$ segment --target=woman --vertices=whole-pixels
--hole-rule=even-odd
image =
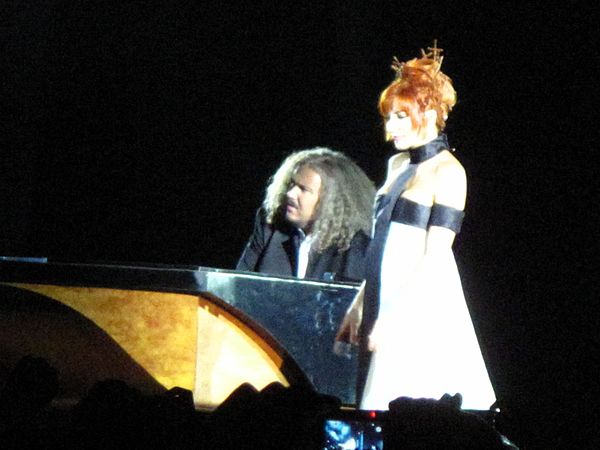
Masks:
[[[456,102],[456,95],[450,79],[440,71],[442,61],[441,50],[434,45],[428,53],[404,63],[395,60],[393,66],[397,73],[396,79],[380,94],[379,112],[385,120],[386,135],[399,152],[389,160],[387,178],[376,198],[374,236],[367,260],[367,275],[363,295],[359,295],[349,310],[338,333],[337,340],[361,345],[363,369],[359,378],[360,408],[365,409],[388,409],[389,402],[401,396],[419,398],[440,398],[445,394],[461,394],[464,408],[487,410],[496,400],[467,308],[451,246],[462,221],[466,195],[466,177],[463,167],[450,150],[446,136],[442,133],[448,114]]]

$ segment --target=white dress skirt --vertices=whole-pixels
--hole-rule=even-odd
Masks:
[[[389,402],[399,397],[426,398],[439,399],[445,394],[461,393],[463,400],[462,409],[488,410],[495,401],[495,396],[465,300],[454,256],[451,248],[424,257],[426,230],[418,227],[391,221],[382,258],[377,348],[373,353],[363,396],[360,405],[361,409],[387,410]]]

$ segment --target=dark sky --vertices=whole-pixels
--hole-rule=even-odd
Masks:
[[[321,2],[241,1],[237,2],[147,1],[5,1],[0,8],[2,145],[0,172],[0,255],[45,256],[55,260],[141,262],[232,268],[251,230],[253,215],[263,196],[267,179],[290,151],[320,145],[347,152],[379,185],[392,149],[385,142],[376,109],[377,95],[394,76],[389,66],[393,55],[408,60],[437,38],[445,51],[444,70],[454,81],[459,99],[446,131],[469,176],[467,218],[455,248],[469,300],[497,386],[512,407],[528,420],[546,413],[536,432],[543,435],[548,425],[575,404],[575,393],[589,392],[599,352],[593,303],[598,299],[590,282],[595,249],[598,184],[593,162],[597,157],[596,122],[592,123],[597,87],[597,9],[584,1],[563,1],[560,6],[514,2],[500,7],[483,2]],[[591,405],[577,403],[587,416]],[[548,412],[551,403],[562,407]]]

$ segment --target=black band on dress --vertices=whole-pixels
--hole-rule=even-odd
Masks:
[[[401,196],[397,200],[391,215],[391,221],[417,227],[422,229],[426,229],[430,218],[430,207],[429,207]]]
[[[436,203],[431,207],[431,214],[429,220],[429,226],[437,226],[447,228],[458,234],[460,231],[463,219],[465,215],[464,211],[445,205]]]
[[[465,215],[464,211],[445,205],[436,203],[431,207],[426,206],[401,196],[396,202],[390,218],[391,221],[425,229],[431,226],[437,226],[447,228],[458,234],[460,231],[461,225]]]

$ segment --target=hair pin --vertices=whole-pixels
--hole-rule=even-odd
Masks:
[[[396,73],[395,79],[402,79],[404,63],[399,61],[397,57],[395,56],[394,55],[392,62],[391,67]]]

